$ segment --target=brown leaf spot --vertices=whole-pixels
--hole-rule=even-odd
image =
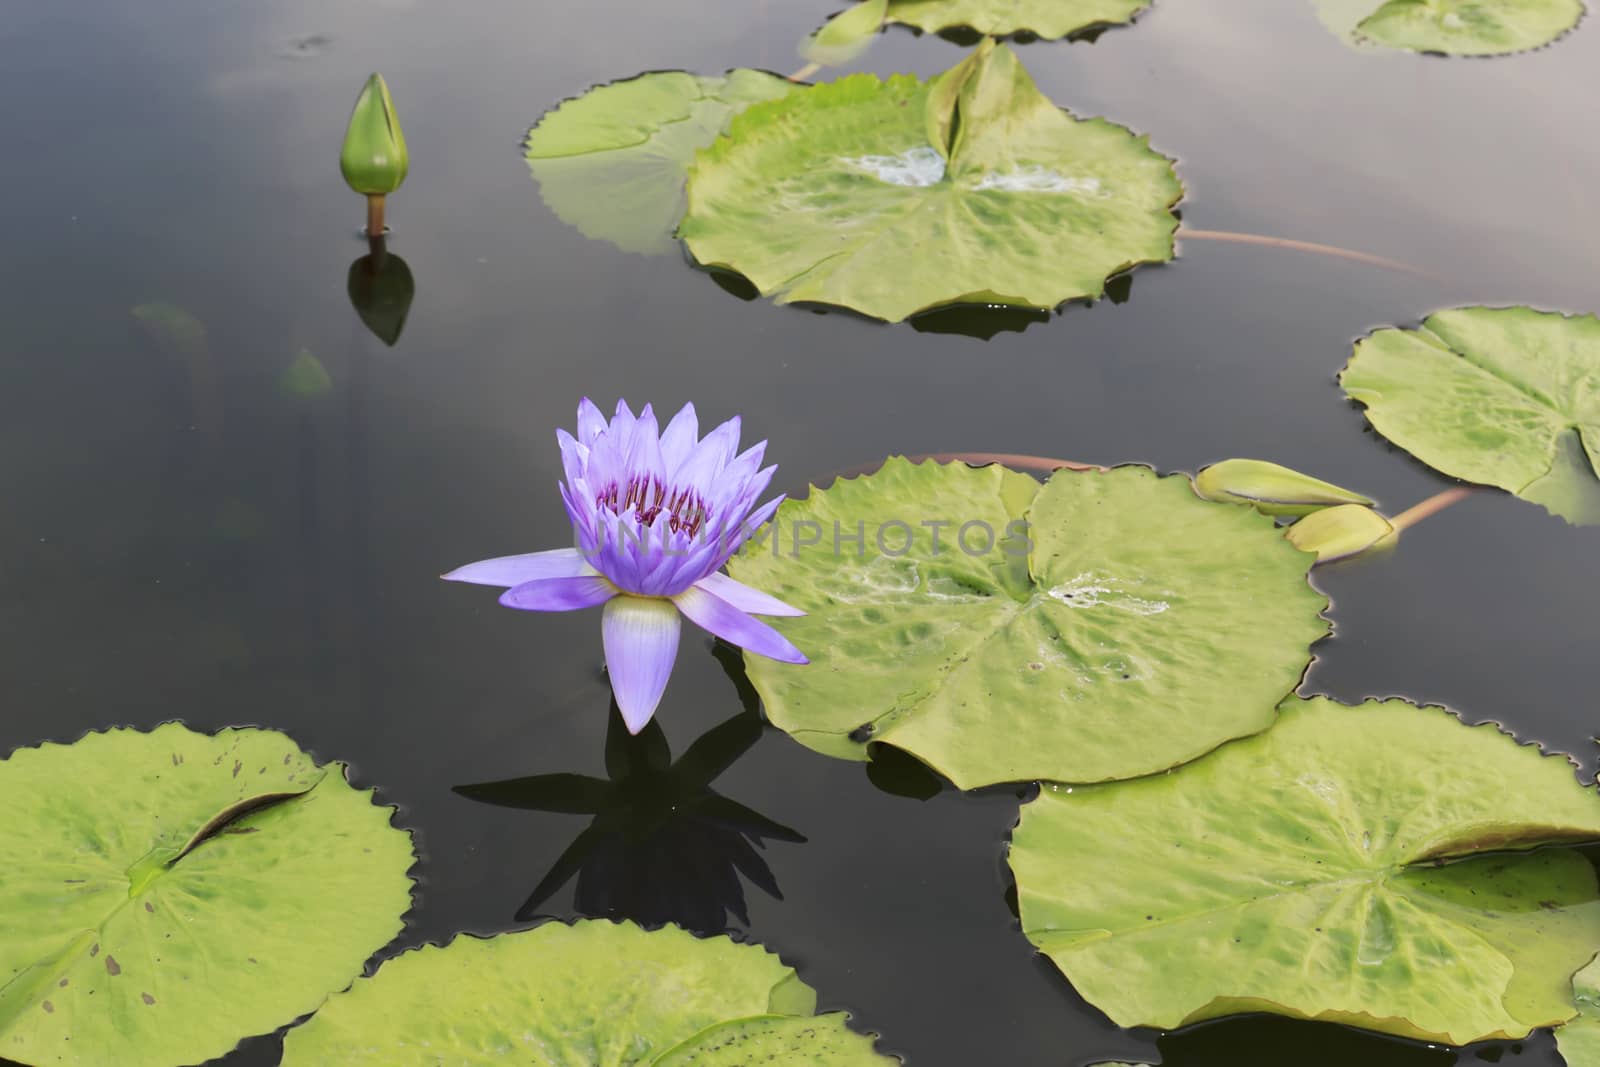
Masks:
[[[100,945],[96,943],[92,945],[89,954],[91,958],[92,958],[98,955],[100,950]]]
[[[233,777],[237,778],[242,768],[242,762],[236,760],[233,768],[232,775]]]
[[[106,969],[109,975],[114,976],[120,975],[121,971],[120,965],[115,961],[114,957],[108,954],[105,963]]]
[[[59,981],[59,986],[65,988],[69,983],[69,979],[64,977]]]
[[[147,992],[141,992],[141,998],[146,1005],[155,1005],[155,998]]]
[[[147,912],[154,915],[155,909],[152,903],[147,901],[144,903],[144,907]]]
[[[53,1005],[48,999],[42,1002],[43,1010],[48,1013],[53,1013],[55,1009]]]

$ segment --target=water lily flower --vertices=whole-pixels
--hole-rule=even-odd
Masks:
[[[444,579],[505,588],[500,604],[529,611],[566,611],[603,605],[602,633],[605,657],[618,707],[630,732],[636,735],[653,717],[675,662],[682,616],[731,644],[780,661],[801,664],[809,661],[790,641],[753,615],[797,616],[805,613],[718,572],[741,545],[773,516],[783,496],[754,507],[776,468],[761,468],[766,441],[739,454],[740,420],[735,417],[701,438],[693,404],[685,405],[662,431],[649,404],[636,416],[623,400],[609,422],[587,397],[577,408],[577,435],[557,431],[566,478],[559,487],[575,534],[575,547],[479,561],[443,575]]]

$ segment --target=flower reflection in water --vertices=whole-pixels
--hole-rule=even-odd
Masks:
[[[759,740],[764,729],[734,650],[720,643],[715,652],[740,682],[746,709],[703,734],[675,761],[661,726],[653,720],[637,735],[630,735],[613,702],[605,750],[606,779],[564,772],[455,787],[454,792],[473,800],[518,809],[594,816],[589,826],[569,845],[515,915],[518,922],[531,921],[552,896],[576,876],[574,910],[583,916],[633,920],[647,926],[671,922],[703,935],[726,932],[730,917],[749,925],[744,880],[776,899],[783,897],[762,852],[768,840],[802,844],[806,837],[714,791],[710,785]]]

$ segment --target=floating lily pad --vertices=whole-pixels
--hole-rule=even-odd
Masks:
[[[1313,558],[1286,543],[1272,520],[1249,509],[1199,500],[1184,476],[1159,477],[1147,468],[1058,472],[1045,484],[998,466],[980,468],[890,459],[879,472],[784,503],[770,532],[733,561],[733,576],[810,613],[771,621],[813,659],[802,667],[747,656],[746,667],[772,722],[817,752],[862,761],[877,741],[905,750],[966,788],[1018,780],[1099,781],[1153,773],[1193,759],[1229,739],[1266,729],[1309,663],[1309,646],[1327,633],[1324,598],[1306,582]]]
[[[1087,30],[1128,22],[1150,5],[1151,0],[890,0],[888,20],[931,32],[955,28],[968,28],[989,36],[1005,36],[1020,33],[1029,33],[1045,39],[1060,38]]]
[[[1418,330],[1382,329],[1361,341],[1339,379],[1349,397],[1365,405],[1367,417],[1378,432],[1428,465],[1453,477],[1506,489],[1576,524],[1600,523],[1600,318],[1539,312],[1525,307],[1500,309],[1477,307],[1436,312]]]
[[[812,1067],[879,1067],[902,1062],[874,1051],[872,1039],[855,1033],[846,1028],[847,1015],[837,1013],[818,1017],[761,1017],[732,1021],[706,1030],[654,1062],[656,1067],[748,1067],[755,1064],[806,1064]]]
[[[834,17],[806,41],[801,48],[801,55],[816,64],[826,66],[842,65],[858,57],[881,29],[887,15],[889,0],[865,0]]]
[[[399,933],[410,899],[409,868],[415,860],[409,835],[390,826],[390,812],[347,784],[341,764],[320,769],[283,734],[249,728],[203,736],[175,723],[145,733],[123,728],[86,736],[74,744],[19,750],[0,764],[0,854],[6,855],[6,876],[0,880],[0,1056],[21,1063],[168,1067],[220,1057],[246,1036],[271,1031],[312,1010],[358,975],[367,959]]]
[[[681,72],[652,73],[598,87],[548,113],[528,134],[524,153],[546,203],[556,215],[588,237],[606,240],[629,253],[660,254],[675,248],[673,233],[683,213],[685,170],[696,151],[711,144],[736,114],[753,103],[786,96],[798,86],[774,75],[739,68],[722,77],[701,77]]]
[[[1577,1018],[1556,1029],[1557,1046],[1568,1067],[1600,1067],[1600,956],[1574,977],[1572,985],[1573,996],[1579,1011]]]
[[[1042,96],[1010,48],[986,40],[967,60],[930,82],[859,74],[753,107],[735,118],[728,134],[698,156],[689,171],[688,212],[679,231],[699,263],[737,272],[780,303],[801,301],[840,305],[892,322],[943,304],[978,303],[1047,308],[1103,293],[1107,277],[1140,263],[1165,261],[1173,256],[1174,206],[1183,192],[1169,160],[1150,149],[1147,140],[1105,120],[1075,119]]]
[[[1354,32],[1361,38],[1388,47],[1457,55],[1500,55],[1530,50],[1548,45],[1575,27],[1585,13],[1581,0],[1390,0],[1368,8],[1370,13],[1358,23]]]
[[[1010,849],[1024,932],[1065,973],[1080,993],[1120,1025],[1171,1028],[1228,1014],[1259,1011],[1343,1023],[1413,1038],[1459,1045],[1486,1039],[1514,1039],[1572,1017],[1571,976],[1600,946],[1600,891],[1592,865],[1576,850],[1510,851],[1600,838],[1600,797],[1577,783],[1571,764],[1503,736],[1494,725],[1467,727],[1445,710],[1392,701],[1349,707],[1321,698],[1289,701],[1275,727],[1167,775],[1104,786],[1047,789],[1024,809]]]
[[[813,1014],[816,994],[774,955],[758,947],[738,944],[725,937],[701,939],[671,925],[649,933],[630,923],[589,920],[573,924],[549,923],[528,931],[483,940],[463,935],[445,947],[428,946],[388,961],[373,975],[333,998],[308,1024],[290,1033],[285,1043],[283,1067],[409,1063],[407,1051],[422,1048],[458,1067],[494,1067],[511,1061],[541,1065],[592,1063],[616,1067],[648,1064],[710,1026],[755,1016]]]
[[[821,65],[836,65],[853,60],[885,21],[907,25],[926,32],[939,32],[952,29],[969,29],[988,36],[1000,37],[1026,33],[1049,40],[1128,22],[1149,6],[1151,0],[865,0],[836,16],[809,41],[802,54]]]

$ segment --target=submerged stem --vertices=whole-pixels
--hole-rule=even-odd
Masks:
[[[1479,491],[1479,487],[1469,486],[1459,486],[1435,494],[1393,517],[1389,521],[1397,532],[1407,529]]]
[[[787,80],[794,82],[802,82],[818,72],[821,68],[819,64],[813,62],[807,64],[793,73],[787,76]]]
[[[1336,246],[1257,234],[1194,229],[1184,226],[1177,231],[1178,239],[1203,240],[1281,248],[1340,258],[1440,281],[1445,280],[1430,272],[1399,261]]]

